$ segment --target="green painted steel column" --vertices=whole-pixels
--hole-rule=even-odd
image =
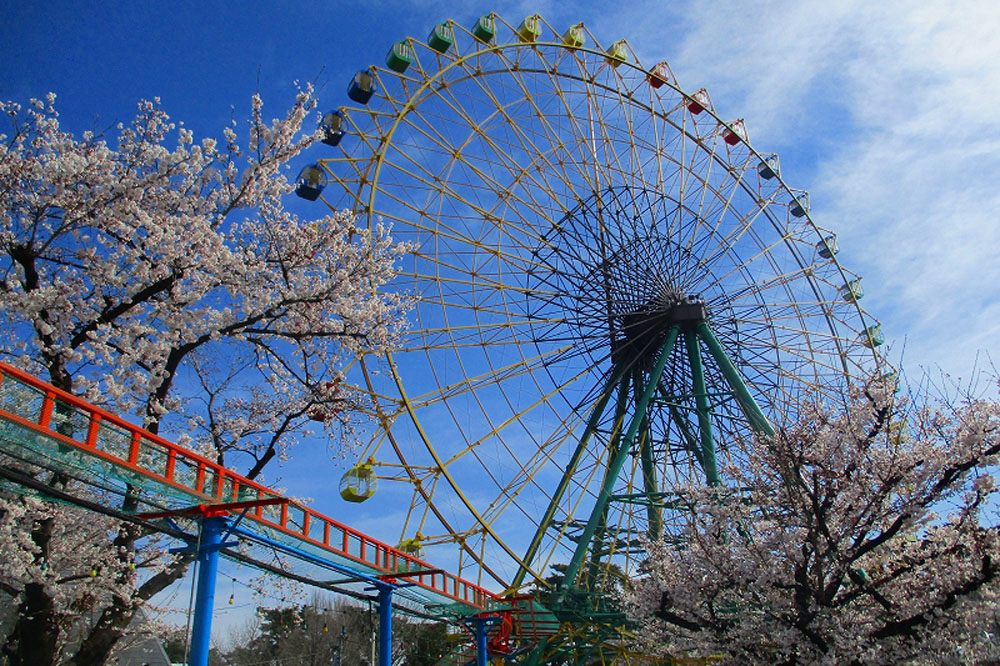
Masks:
[[[698,342],[698,337],[694,331],[685,331],[684,335],[692,373],[692,385],[698,417],[702,452],[703,469],[708,485],[717,486],[722,483],[718,473],[710,417],[710,409],[700,348]]]
[[[658,359],[642,394],[625,438],[613,455],[608,467],[604,482],[598,496],[590,517],[566,571],[565,582],[568,587],[573,585],[596,529],[608,505],[613,488],[639,428],[679,333],[679,328],[675,324],[669,330],[665,341],[661,348]]]
[[[643,416],[643,422],[640,427],[640,454],[643,479],[643,489],[648,494],[659,493],[659,486],[652,447],[652,435],[648,413]],[[649,502],[646,507],[647,517],[649,525],[648,531],[650,539],[658,540],[662,532],[662,507],[658,506],[653,502]]]
[[[633,384],[624,380],[619,383],[619,388],[615,414],[613,421],[612,433],[608,447],[609,450],[617,450],[622,437],[622,429],[627,413],[629,390]],[[589,569],[589,578],[592,587],[597,578],[601,553],[604,543],[604,537],[606,526],[607,507],[606,506],[592,538],[593,545]],[[633,372],[633,383],[635,373]]]
[[[573,453],[560,481],[541,520],[534,536],[511,583],[510,589],[514,590],[520,587],[545,534],[571,478],[575,472],[584,451],[597,426],[616,385],[620,382],[622,373],[620,369],[615,367],[604,390],[592,411],[585,430],[576,448]]]
[[[697,440],[691,432],[685,419],[674,405],[670,405],[668,408],[671,418],[677,426],[683,438],[688,449],[695,458],[699,466],[704,468],[704,462],[701,451]]]
[[[774,436],[775,432],[751,394],[738,370],[729,358],[711,329],[706,322],[701,322],[697,328],[697,334],[706,344],[711,354],[716,361],[736,399],[752,427],[757,433],[770,437]]]

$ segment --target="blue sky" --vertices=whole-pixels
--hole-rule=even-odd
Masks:
[[[683,89],[708,88],[717,111],[723,118],[745,118],[751,143],[758,151],[779,153],[786,182],[811,193],[813,219],[839,235],[841,262],[865,277],[865,309],[881,320],[895,360],[901,357],[911,377],[926,369],[968,378],[979,354],[988,354],[1000,329],[1000,223],[1000,126],[996,105],[1000,97],[1000,19],[992,2],[823,1],[622,3],[610,11],[608,2],[526,2],[460,3],[450,9],[433,2],[261,2],[87,3],[16,3],[4,0],[0,17],[0,98],[22,101],[54,91],[65,128],[104,130],[131,117],[138,99],[159,96],[166,111],[201,136],[216,136],[231,117],[246,118],[251,94],[260,90],[267,110],[277,116],[293,99],[295,81],[315,80],[323,106],[342,104],[347,78],[364,65],[381,61],[392,42],[408,35],[422,39],[434,24],[448,17],[467,24],[491,9],[514,23],[536,11],[556,26],[582,22],[606,44],[625,37],[647,67],[666,58]],[[283,483],[293,494],[321,496],[323,483],[290,470]]]
[[[515,23],[526,13],[539,12],[554,26],[582,21],[606,43],[626,37],[647,66],[667,58],[683,89],[707,88],[722,117],[744,117],[755,149],[780,153],[785,180],[812,193],[813,219],[839,233],[842,263],[865,277],[866,309],[880,319],[897,358],[901,355],[911,375],[925,367],[967,377],[979,352],[988,352],[1000,326],[1000,264],[994,260],[1000,241],[997,180],[1000,170],[997,101],[1000,97],[1000,45],[993,39],[1000,22],[990,1],[911,3],[894,0],[886,2],[776,2],[753,6],[738,2],[627,2],[608,12],[606,3],[502,2],[479,6],[468,2],[447,10],[433,2],[253,2],[95,3],[86,8],[70,2],[4,3],[0,32],[0,98],[20,100],[56,91],[64,125],[74,130],[103,129],[130,118],[137,99],[159,96],[166,111],[200,135],[215,135],[232,117],[245,118],[251,94],[259,90],[275,116],[291,102],[295,81],[314,80],[330,106],[341,103],[346,79],[364,64],[381,61],[390,44],[406,34],[423,38],[430,27],[447,16],[467,23],[491,8]]]

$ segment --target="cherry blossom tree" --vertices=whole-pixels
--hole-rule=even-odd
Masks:
[[[725,656],[731,664],[802,664],[995,663],[1000,654],[1000,618],[997,614],[1000,538],[996,526],[996,488],[992,468],[1000,451],[1000,406],[991,401],[971,399],[916,408],[868,389],[853,395],[850,408],[838,412],[816,406],[805,409],[798,424],[757,445],[758,455],[748,468],[728,469],[728,489],[692,488],[686,493],[692,507],[690,527],[677,544],[650,543],[646,576],[637,582],[629,602],[650,650],[701,657]]]
[[[0,135],[0,322],[0,357],[115,412],[134,415],[150,431],[171,435],[253,478],[314,428],[348,440],[365,402],[343,379],[345,365],[360,351],[380,352],[392,347],[405,318],[406,298],[381,288],[393,277],[395,261],[404,248],[394,244],[386,229],[360,229],[348,213],[304,221],[282,204],[292,188],[286,176],[287,164],[318,138],[303,125],[312,121],[316,104],[311,87],[305,87],[283,118],[266,121],[259,96],[254,96],[245,141],[239,140],[237,123],[223,129],[221,139],[196,140],[191,131],[172,122],[157,101],[140,103],[135,119],[110,138],[86,132],[79,138],[61,129],[53,95],[24,107],[12,102],[0,104],[10,123],[9,134]],[[82,515],[80,511],[7,494],[0,497],[0,592],[12,598],[19,615],[0,640],[10,664],[103,664],[140,604],[181,576],[187,561],[166,559],[154,546],[137,553],[137,541],[145,537],[134,526]],[[72,482],[56,473],[48,482],[59,487]],[[123,509],[134,508],[135,498],[126,497]]]

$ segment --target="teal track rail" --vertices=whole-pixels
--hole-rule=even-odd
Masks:
[[[161,506],[175,507],[283,498],[280,493],[250,480],[214,462],[14,368],[0,362],[0,449],[18,458],[77,476],[83,475],[150,493]],[[430,605],[446,606],[464,614],[487,612],[503,603],[496,594],[478,585],[430,565],[291,499],[279,505],[255,507],[243,519],[265,536],[345,566],[365,577],[391,577],[408,584],[408,592]]]

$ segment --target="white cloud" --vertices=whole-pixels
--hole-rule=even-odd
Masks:
[[[644,5],[618,20],[634,28],[631,40],[647,65],[666,57],[685,90],[706,86],[723,117],[745,117],[753,145],[762,151],[779,150],[789,184],[811,190],[815,221],[840,233],[843,263],[866,276],[866,308],[883,321],[887,336],[901,348],[905,339],[907,365],[941,366],[958,374],[971,368],[977,351],[994,343],[988,332],[1000,329],[1000,251],[1000,187],[1000,131],[997,108],[1000,91],[1000,20],[992,3],[829,2],[744,3],[736,1],[674,5],[672,12],[652,12]]]
[[[554,26],[582,19],[603,43],[626,37],[647,67],[667,58],[683,89],[706,87],[723,118],[745,117],[752,144],[761,151],[779,151],[788,185],[811,190],[814,220],[839,233],[842,262],[865,277],[867,309],[878,319],[898,352],[905,345],[907,367],[940,365],[958,375],[972,367],[977,352],[994,344],[988,332],[1000,329],[1000,225],[997,220],[1000,203],[1000,116],[1000,39],[1000,18],[992,1],[914,3],[907,1],[819,0],[746,3],[739,0],[625,3],[608,12],[605,4],[529,6],[516,0],[499,9],[510,22],[520,20],[520,14],[539,10]]]

